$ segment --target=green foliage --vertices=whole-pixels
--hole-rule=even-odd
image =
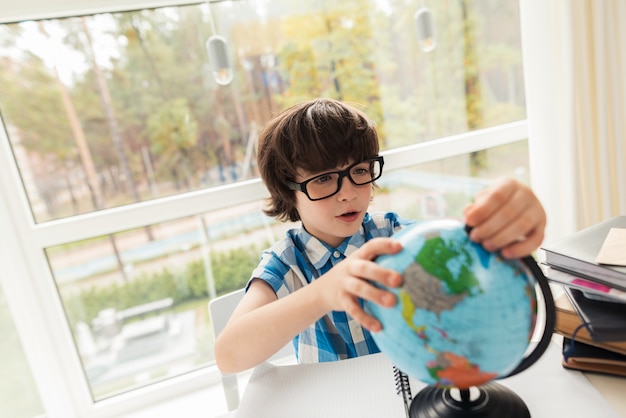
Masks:
[[[173,152],[185,152],[190,150],[197,142],[197,137],[198,125],[192,114],[186,99],[184,98],[176,98],[170,102],[166,102],[161,105],[157,112],[149,117],[147,123],[148,134],[152,145],[152,151],[157,154],[163,155]]]
[[[208,297],[207,282],[205,274],[205,269],[202,260],[197,260],[188,264],[185,273],[179,276],[177,282],[177,294],[180,295],[181,299],[190,299]]]
[[[65,159],[71,157],[74,153],[70,127],[67,117],[59,117],[59,113],[64,113],[64,107],[60,95],[61,86],[57,79],[45,70],[43,61],[39,56],[25,52],[22,65],[18,66],[8,61],[0,60],[0,85],[2,85],[2,98],[7,99],[1,102],[3,115],[19,132],[20,144],[30,151],[42,153],[50,164],[65,163]],[[11,68],[15,69],[15,74],[1,68],[6,65],[6,69]],[[29,94],[22,94],[25,90]],[[19,73],[20,77],[16,78]]]
[[[145,274],[125,283],[113,282],[105,286],[93,287],[63,296],[64,302],[69,320],[73,327],[79,321],[90,323],[98,314],[101,310],[109,308],[120,310],[166,298],[171,297],[176,305],[198,299],[209,298],[208,286],[203,260],[196,260],[187,264],[181,271],[174,273],[166,268],[160,272],[149,275]],[[224,294],[243,287],[247,282],[253,269],[257,266],[261,247],[247,247],[212,254],[212,274],[217,295]]]
[[[227,253],[216,253],[212,262],[216,291],[218,295],[226,293],[243,287],[247,282],[253,269],[258,265],[260,251],[258,248],[250,247],[248,248],[243,248],[231,251]]]

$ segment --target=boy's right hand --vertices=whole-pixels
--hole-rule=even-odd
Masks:
[[[323,300],[326,304],[327,311],[344,311],[371,332],[378,332],[383,328],[378,320],[364,311],[359,302],[359,298],[371,301],[385,307],[392,307],[396,301],[395,294],[374,286],[370,281],[379,283],[387,287],[398,287],[402,282],[402,277],[400,273],[380,266],[374,260],[377,256],[385,254],[395,254],[401,250],[402,246],[398,241],[391,238],[376,238],[369,241],[348,257],[314,282],[319,286],[324,286],[323,293]]]

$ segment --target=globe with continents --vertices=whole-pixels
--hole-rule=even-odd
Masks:
[[[507,376],[520,364],[528,347],[536,322],[537,305],[534,276],[520,260],[506,260],[470,240],[463,224],[455,220],[438,220],[419,223],[403,229],[393,236],[403,244],[401,253],[379,256],[375,262],[403,274],[403,284],[397,288],[386,288],[397,296],[395,307],[388,308],[366,301],[365,309],[379,319],[384,329],[373,336],[381,351],[404,373],[427,384],[442,388],[453,387],[464,389],[484,384],[496,378]]]

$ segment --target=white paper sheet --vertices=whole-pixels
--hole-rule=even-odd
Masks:
[[[605,264],[620,266],[626,266],[626,229],[620,228],[611,228],[601,247],[596,259],[596,263]]]
[[[238,418],[252,418],[309,417],[313,418],[352,417],[375,417],[379,418],[389,416],[404,417],[404,408],[401,397],[396,394],[392,365],[382,354],[363,357],[335,362],[284,366],[276,366],[265,363],[256,368],[249,380],[237,413]]]

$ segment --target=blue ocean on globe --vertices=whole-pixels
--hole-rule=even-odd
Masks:
[[[366,301],[365,309],[381,321],[384,330],[372,335],[383,353],[401,370],[414,378],[426,383],[442,387],[467,388],[480,385],[508,374],[521,362],[528,347],[535,326],[537,314],[537,302],[534,277],[519,260],[507,260],[485,250],[479,245],[470,241],[463,224],[455,220],[440,220],[415,224],[398,232],[393,236],[403,244],[403,250],[399,254],[381,256],[375,262],[403,274],[404,281],[400,288],[387,288],[397,296],[395,307],[388,308]]]

